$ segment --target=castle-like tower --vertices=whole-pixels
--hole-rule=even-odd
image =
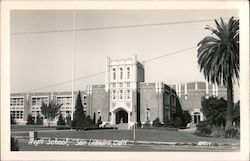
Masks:
[[[105,91],[109,93],[109,106],[110,120],[110,124],[128,123],[129,127],[137,121],[138,103],[137,97],[138,89],[138,82],[144,82],[144,68],[141,63],[137,61],[137,56],[133,56],[133,57],[128,59],[110,60],[109,56],[106,59],[106,78]]]

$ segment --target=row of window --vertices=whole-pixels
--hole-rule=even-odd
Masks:
[[[131,91],[129,90],[112,90],[112,99],[115,99],[113,100],[118,99],[130,99],[131,97]]]
[[[10,105],[13,106],[24,106],[24,98],[11,98],[10,101]]]
[[[123,68],[119,68],[119,73],[120,71],[119,75],[119,79],[122,80],[123,78],[124,73]],[[131,71],[130,72],[130,67],[127,67],[126,70],[127,75],[127,79],[130,79]],[[113,80],[116,80],[116,77],[117,73],[116,68],[113,68],[112,72],[113,70]]]
[[[17,106],[19,107],[13,107],[13,106],[9,108],[12,110],[23,110],[24,108],[25,107],[21,107]]]
[[[72,105],[72,97],[57,97],[57,100],[56,100],[58,104],[61,104],[62,102],[63,106],[68,105]]]
[[[112,87],[114,88],[119,87],[123,88],[124,87],[130,87],[130,83],[128,82],[126,83],[119,83],[115,84],[117,83],[112,83]]]
[[[11,117],[14,119],[23,119],[23,111],[10,111]]]
[[[32,106],[41,106],[42,102],[46,103],[47,104],[49,100],[48,97],[33,97],[32,100]]]

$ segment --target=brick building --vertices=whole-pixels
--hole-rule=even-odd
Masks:
[[[217,96],[226,98],[226,89],[222,86],[213,85],[203,82],[197,82],[181,83],[169,86],[161,82],[144,82],[144,66],[138,61],[136,55],[131,58],[115,60],[111,60],[108,56],[106,59],[106,65],[105,84],[95,85],[88,85],[85,91],[81,91],[84,109],[87,115],[89,115],[97,120],[101,118],[102,122],[107,122],[111,124],[124,124],[127,128],[131,127],[134,123],[139,122],[143,124],[146,122],[152,122],[157,118],[159,118],[161,122],[167,122],[173,120],[173,115],[176,111],[176,107],[178,99],[183,110],[188,110],[191,114],[193,123],[197,123],[204,119],[204,118],[200,110],[201,106],[201,96]],[[46,103],[53,100],[60,104],[62,103],[61,111],[64,118],[71,116],[71,119],[74,111],[74,103],[78,92],[74,92],[73,101],[72,100],[72,92],[36,92],[32,93],[12,93],[10,99],[10,112],[13,118],[19,123],[25,123],[29,113],[35,119],[38,114],[43,117],[40,111],[42,100]]]
[[[204,116],[200,110],[202,106],[201,105],[201,99],[203,96],[207,97],[211,96],[218,97],[222,97],[227,100],[227,93],[226,89],[223,85],[219,85],[209,84],[205,82],[190,82],[186,83],[179,83],[175,85],[171,85],[176,91],[178,98],[179,98],[182,109],[185,110],[189,111],[192,117],[192,123],[196,124],[200,121],[204,120]]]
[[[97,85],[88,85],[86,91],[81,91],[84,108],[86,114],[96,118],[96,122],[100,117],[103,122],[107,122],[111,124],[125,124],[128,128],[137,122],[151,122],[157,118],[159,118],[161,122],[167,121],[173,119],[171,114],[175,112],[176,108],[176,91],[162,82],[148,83],[144,83],[144,66],[138,61],[136,55],[131,58],[115,60],[110,60],[109,56],[106,59],[106,74],[105,76],[106,80],[105,84]],[[71,116],[75,105],[72,105],[72,97],[71,92],[37,92],[35,93],[17,93],[11,94],[11,105],[10,103],[12,117],[19,123],[25,123],[27,119],[28,114],[31,114],[35,120],[38,114],[43,117],[40,111],[41,103],[43,101],[47,103],[52,100],[56,101],[58,103],[63,103],[61,110],[64,118]],[[74,92],[74,100],[78,92]],[[17,104],[12,102],[22,102]]]

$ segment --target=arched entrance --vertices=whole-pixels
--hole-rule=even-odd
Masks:
[[[120,110],[116,112],[116,122],[115,120],[116,124],[123,123],[128,123],[128,114],[125,110],[121,109]]]

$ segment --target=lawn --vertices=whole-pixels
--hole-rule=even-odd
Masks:
[[[59,130],[55,130],[55,128],[46,128],[36,127],[38,128],[30,127],[25,127],[21,128],[17,126],[11,128],[12,132],[11,136],[28,136],[28,132],[31,131],[38,131],[38,137],[42,137],[63,138],[69,138],[92,139],[101,139],[120,140],[124,139],[133,140],[133,130],[95,130],[83,131],[65,130],[61,131]],[[174,142],[192,142],[196,143],[200,141],[210,141],[213,143],[221,143],[238,144],[240,143],[240,139],[219,138],[207,137],[200,137],[195,135],[191,132],[181,131],[176,131],[145,129],[137,129],[136,132],[136,140],[141,141],[151,141]]]

